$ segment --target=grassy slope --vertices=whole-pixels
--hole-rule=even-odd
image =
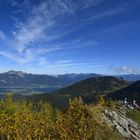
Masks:
[[[140,103],[140,81],[138,81],[134,83],[125,88],[118,90],[108,95],[107,94],[107,98],[110,98],[114,100],[124,100],[125,97],[127,97],[129,101],[137,100],[135,101],[138,103]]]
[[[127,114],[128,116],[129,117],[133,120],[140,124],[140,110],[130,110],[130,112],[129,110]]]

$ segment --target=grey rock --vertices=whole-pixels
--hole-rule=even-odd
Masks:
[[[135,122],[129,118],[128,118],[124,115],[116,112],[114,111],[110,111],[110,112],[106,110],[105,110],[103,114],[102,114],[104,119],[106,122],[108,124],[114,128],[123,136],[130,139],[135,140],[140,140],[140,128],[139,124]]]

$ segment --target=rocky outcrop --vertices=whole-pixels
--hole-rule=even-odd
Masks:
[[[120,113],[118,113],[114,111],[108,112],[110,111],[105,110],[102,115],[103,115],[104,120],[108,123],[107,124],[111,125],[113,128],[118,130],[118,132],[120,132],[123,136],[132,140],[140,140],[140,128],[139,124],[138,124],[132,120],[128,118],[124,115],[123,115]]]

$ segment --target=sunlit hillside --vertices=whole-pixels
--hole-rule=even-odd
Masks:
[[[69,107],[63,110],[56,110],[52,108],[50,104],[46,103],[42,103],[34,104],[34,105],[30,102],[22,101],[24,102],[13,101],[11,95],[9,95],[0,101],[0,138],[5,140],[6,139],[13,140],[11,139],[20,140],[36,140],[34,139],[40,140],[44,139],[45,140],[97,140],[123,140],[122,136],[121,136],[104,122],[102,118],[100,113],[101,113],[103,106],[102,102],[100,102],[97,106],[89,105],[84,104],[82,100],[79,98],[69,101]]]

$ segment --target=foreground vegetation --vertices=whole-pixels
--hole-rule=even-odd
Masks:
[[[127,113],[128,117],[129,117],[133,120],[140,124],[140,110],[129,110]]]
[[[83,103],[83,101],[79,98],[74,99],[69,101],[69,105],[66,109],[59,111],[61,110],[54,110],[49,103],[41,103],[41,102],[36,105],[34,105],[30,102],[22,101],[21,103],[17,101],[13,101],[12,97],[8,96],[0,101],[0,139],[17,140],[122,140],[122,137],[120,136],[103,122],[100,115],[100,109],[102,105],[99,105],[99,107],[91,105],[87,105]]]

